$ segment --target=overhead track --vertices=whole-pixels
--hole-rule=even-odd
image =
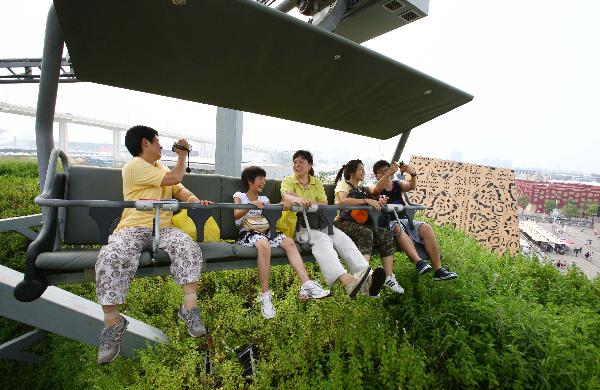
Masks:
[[[0,59],[0,84],[33,83],[39,83],[40,79],[42,60],[41,58],[28,59]],[[77,82],[77,80],[71,66],[70,60],[66,58],[62,58],[60,67],[59,82]]]

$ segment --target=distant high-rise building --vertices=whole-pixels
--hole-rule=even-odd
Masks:
[[[463,153],[460,151],[452,151],[450,154],[450,160],[460,162],[464,161],[463,160]]]
[[[482,159],[481,162],[482,165],[493,167],[497,167],[509,169],[512,169],[512,160],[494,159]]]

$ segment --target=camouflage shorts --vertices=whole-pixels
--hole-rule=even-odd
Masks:
[[[363,255],[371,255],[372,249],[374,246],[378,251],[380,256],[383,257],[392,256],[396,250],[394,238],[390,230],[383,228],[378,228],[377,232],[374,232],[370,225],[363,225],[355,222],[338,219],[333,224],[351,238]]]

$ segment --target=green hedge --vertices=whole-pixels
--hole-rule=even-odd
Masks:
[[[524,257],[497,256],[452,227],[434,227],[444,254],[445,265],[459,273],[459,279],[447,282],[433,282],[431,274],[417,277],[414,267],[402,253],[395,256],[395,274],[405,290],[403,297],[383,291],[381,299],[362,297],[350,301],[341,288],[335,286],[333,297],[315,302],[302,303],[296,298],[300,283],[289,266],[274,267],[270,276],[278,316],[269,322],[262,319],[256,298],[258,277],[255,269],[204,273],[198,286],[202,314],[214,340],[208,349],[215,371],[209,376],[204,369],[205,341],[190,338],[175,313],[183,295],[181,289],[168,277],[137,279],[132,285],[123,309],[124,313],[162,329],[171,342],[141,351],[132,359],[119,358],[109,366],[96,366],[96,348],[53,335],[31,349],[44,357],[39,366],[0,360],[1,388],[133,389],[162,388],[170,389],[221,388],[227,389],[264,388],[298,389],[385,388],[434,389],[494,388],[599,389],[600,382],[600,278],[591,281],[574,268],[563,276],[552,267]],[[243,378],[234,350],[252,344],[259,350],[256,375],[253,379]],[[22,246],[16,245],[15,249],[6,249],[0,261],[4,264],[22,264]],[[0,323],[0,343],[22,328],[4,318]],[[95,299],[94,284],[64,287],[91,300]],[[318,266],[308,265],[310,276],[320,279]],[[18,238],[2,235],[2,248],[7,242]],[[3,196],[10,189],[0,186]],[[24,205],[23,214],[29,213],[29,206]]]

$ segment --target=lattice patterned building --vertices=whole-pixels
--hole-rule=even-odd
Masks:
[[[450,223],[465,231],[497,253],[501,254],[508,250],[509,254],[516,255],[519,250],[519,236],[514,173],[511,169],[496,168],[417,156],[411,156],[411,163],[418,172],[417,188],[412,194],[413,201],[429,206],[426,215],[441,224]]]

